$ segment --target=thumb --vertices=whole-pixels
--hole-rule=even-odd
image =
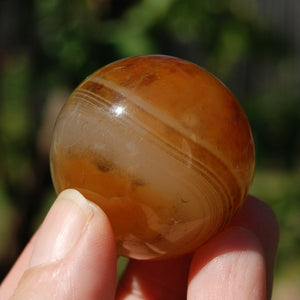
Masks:
[[[49,212],[37,234],[30,262],[29,267],[24,273],[11,299],[92,299],[114,299],[116,282],[116,265],[117,259],[116,248],[113,233],[108,219],[98,206],[88,201],[78,192],[74,190],[66,190],[60,194]]]

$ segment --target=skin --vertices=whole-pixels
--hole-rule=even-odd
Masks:
[[[98,206],[91,203],[75,190],[68,190],[61,193],[50,210],[45,220],[26,247],[0,286],[0,299],[118,299],[171,299],[271,299],[273,274],[279,235],[279,230],[275,215],[267,205],[250,195],[239,213],[227,228],[193,253],[179,258],[163,261],[141,261],[131,260],[118,286],[116,284],[116,272],[117,256],[113,233],[108,219]]]

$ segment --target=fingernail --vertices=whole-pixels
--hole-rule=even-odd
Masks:
[[[60,194],[51,208],[42,225],[39,230],[30,263],[30,268],[42,264],[46,264],[61,259],[71,250],[81,237],[82,233],[93,216],[93,211],[92,207],[86,199],[78,192],[74,190],[66,190]]]

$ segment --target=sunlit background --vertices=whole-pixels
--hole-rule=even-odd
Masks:
[[[1,280],[42,219],[55,196],[49,172],[48,153],[52,128],[58,111],[72,90],[88,75],[100,67],[117,59],[140,54],[158,53],[176,56],[189,60],[207,69],[223,81],[238,98],[248,117],[254,133],[257,157],[256,172],[252,192],[272,206],[279,220],[281,229],[281,238],[275,278],[273,299],[300,299],[300,112],[300,0],[183,0],[42,0],[1,0],[0,5],[0,271]]]

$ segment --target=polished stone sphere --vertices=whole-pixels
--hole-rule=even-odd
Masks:
[[[59,114],[53,134],[50,157],[52,176],[55,188],[58,193],[67,188],[77,189],[87,198],[101,207],[109,218],[114,231],[119,254],[136,259],[160,259],[181,255],[194,250],[224,228],[240,208],[250,188],[254,171],[254,143],[248,120],[233,94],[215,77],[197,65],[178,58],[160,55],[149,55],[129,58],[117,61],[98,70],[81,83],[72,94]]]

